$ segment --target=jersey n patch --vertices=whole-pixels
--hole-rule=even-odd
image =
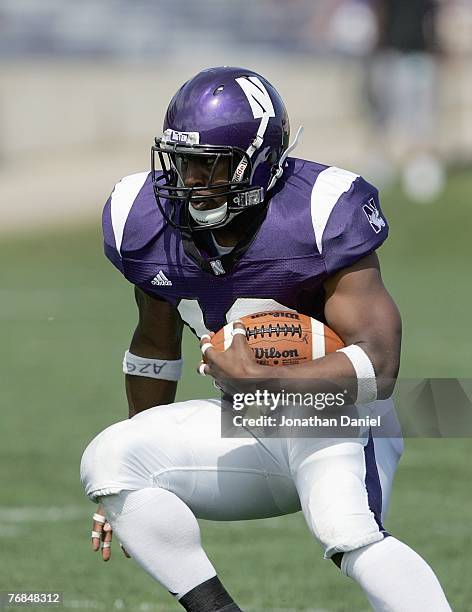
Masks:
[[[150,177],[146,172],[127,177],[117,184],[105,207],[103,218],[105,254],[132,284],[175,305],[186,323],[200,336],[206,330],[218,330],[228,321],[243,315],[268,309],[293,309],[324,321],[324,280],[338,270],[349,266],[379,247],[387,237],[388,227],[379,205],[377,190],[358,175],[341,169],[289,157],[282,181],[282,185],[271,199],[266,216],[253,241],[231,270],[227,272],[217,258],[211,261],[211,272],[202,270],[185,251],[180,232],[166,223],[156,204]]]
[[[385,228],[385,221],[381,215],[377,207],[375,199],[372,196],[366,204],[364,204],[363,209],[371,226],[375,233],[379,234],[384,226]]]

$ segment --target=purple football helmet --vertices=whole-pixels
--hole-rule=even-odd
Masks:
[[[152,151],[152,179],[157,202],[164,216],[170,224],[185,232],[217,228],[226,225],[240,212],[267,203],[267,194],[281,175],[288,145],[290,131],[288,115],[280,95],[265,78],[250,70],[232,67],[218,67],[204,70],[185,83],[173,97],[166,112],[162,137],[156,138]],[[183,162],[191,159],[206,163],[208,170],[208,184],[189,187],[185,185],[181,170]],[[192,205],[215,199],[225,202],[217,208],[200,215]],[[223,161],[227,178],[213,182],[215,170]],[[156,168],[156,156],[158,156],[162,172]]]

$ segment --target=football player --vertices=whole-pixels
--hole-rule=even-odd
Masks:
[[[212,399],[173,403],[182,366],[181,343],[183,325],[188,325],[200,339],[205,359],[198,370],[219,380],[277,376],[283,378],[354,379],[357,404],[388,401],[399,366],[401,326],[398,311],[382,282],[376,252],[389,233],[375,187],[353,172],[287,156],[297,142],[289,144],[289,119],[280,95],[265,78],[248,69],[223,67],[204,70],[184,84],[169,104],[162,132],[152,147],[152,171],[128,176],[117,183],[104,209],[103,226],[106,256],[135,287],[139,321],[123,361],[130,419],[108,427],[89,444],[82,458],[81,478],[89,499],[100,504],[93,520],[92,545],[108,561],[113,531],[136,562],[192,612],[231,611],[240,609],[226,590],[201,545],[197,519],[240,520],[275,516],[302,510],[310,531],[342,572],[360,585],[374,609],[407,612],[451,610],[431,567],[409,547],[385,531],[382,524],[401,447],[399,439],[222,438],[220,430],[220,402]],[[237,322],[231,347],[223,353],[211,348],[211,333],[246,314],[275,309],[292,309],[326,322],[340,335],[346,347],[309,363],[271,368],[257,364]]]

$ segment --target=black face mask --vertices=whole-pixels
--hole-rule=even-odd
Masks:
[[[170,144],[157,137],[151,151],[151,162],[152,182],[157,204],[167,222],[183,233],[203,231],[224,227],[233,219],[235,214],[264,202],[264,190],[260,187],[251,186],[249,180],[252,170],[251,161],[247,153],[234,147],[221,147],[210,145],[194,145]],[[209,225],[195,223],[189,211],[192,202],[198,204],[207,201],[214,201],[215,198],[224,199],[227,204],[226,213],[222,221]],[[185,161],[190,158],[194,160],[198,158],[203,166],[207,166],[208,184],[190,187],[184,186],[183,169]],[[224,161],[228,166],[228,176],[227,181],[218,180],[213,184],[213,178],[218,167]],[[161,174],[156,168],[156,154],[160,160]]]

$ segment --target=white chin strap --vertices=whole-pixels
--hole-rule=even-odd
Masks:
[[[189,212],[191,216],[198,224],[203,225],[209,225],[209,226],[220,223],[225,217],[227,213],[227,201],[220,206],[216,208],[208,210],[199,210],[193,207],[191,203],[189,205]]]

